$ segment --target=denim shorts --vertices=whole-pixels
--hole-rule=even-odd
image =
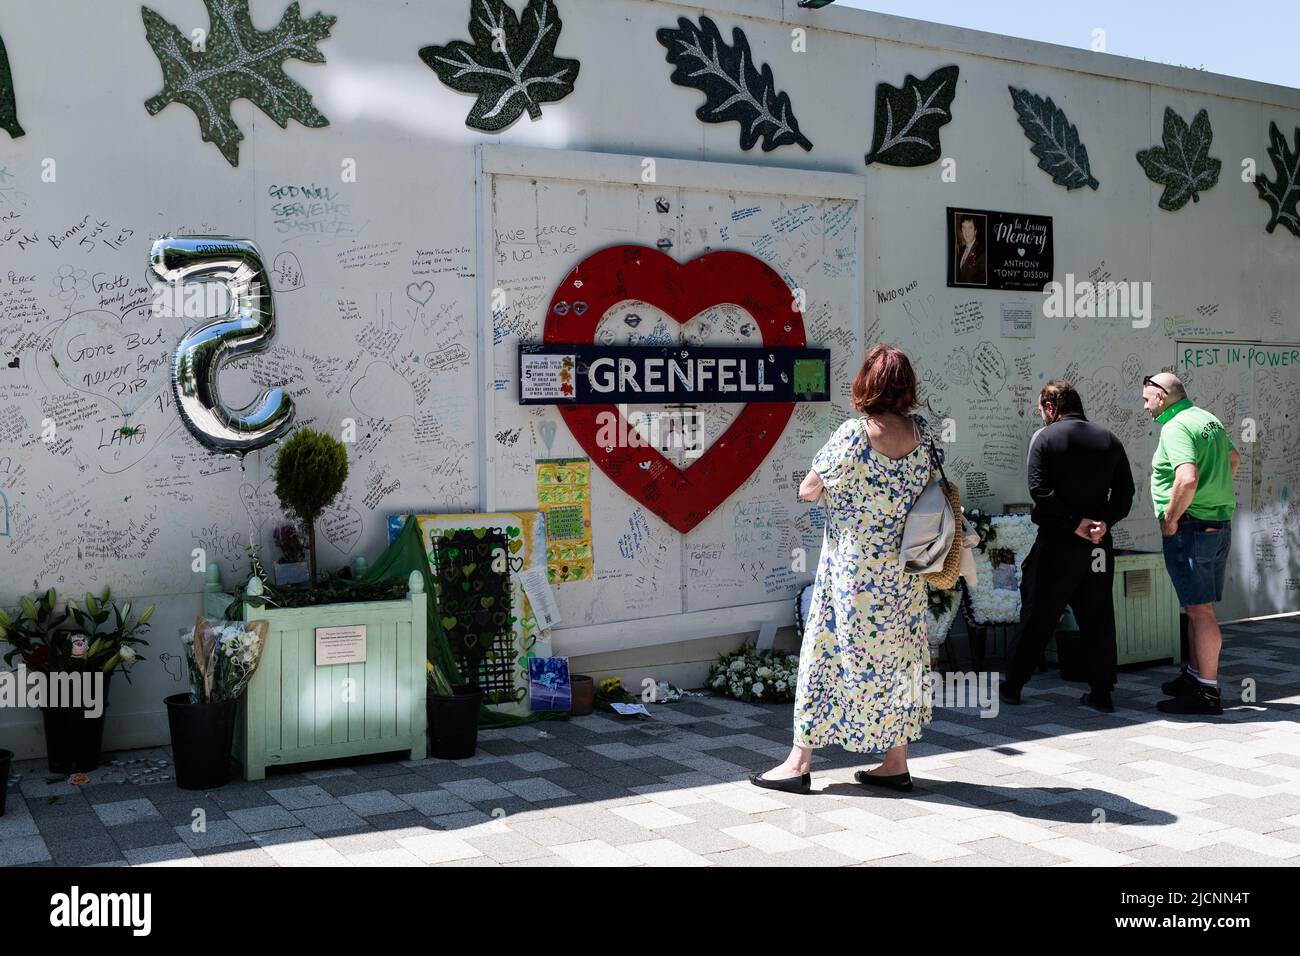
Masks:
[[[1179,522],[1178,529],[1174,535],[1163,538],[1163,552],[1167,569],[1182,607],[1214,603],[1222,600],[1227,562],[1231,541],[1231,526],[1229,521],[1208,521],[1185,516]]]

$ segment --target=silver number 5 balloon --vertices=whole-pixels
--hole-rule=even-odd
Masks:
[[[294,403],[279,387],[265,392],[241,409],[227,409],[221,401],[217,378],[222,367],[232,359],[267,349],[275,332],[272,291],[260,252],[250,240],[212,236],[183,236],[161,238],[153,244],[150,257],[152,271],[166,283],[215,281],[225,283],[234,308],[226,315],[217,317],[189,331],[178,345],[172,361],[172,385],[183,422],[198,441],[214,451],[241,456],[275,442],[287,432],[294,418]]]

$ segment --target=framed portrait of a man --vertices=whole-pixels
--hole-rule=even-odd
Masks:
[[[987,234],[987,215],[966,211],[953,211],[951,233],[954,237],[951,268],[950,285],[988,287]]]

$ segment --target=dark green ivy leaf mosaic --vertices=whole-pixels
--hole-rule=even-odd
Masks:
[[[726,45],[716,24],[706,16],[701,16],[699,27],[684,17],[679,18],[677,29],[664,28],[657,31],[657,40],[668,49],[667,61],[675,67],[670,79],[676,85],[702,90],[707,97],[696,113],[697,119],[707,123],[739,122],[741,128],[740,148],[748,151],[761,139],[765,153],[792,142],[809,151],[814,145],[800,132],[786,92],[776,92],[772,68],[765,63],[761,71],[756,68],[747,38],[740,28],[733,28],[733,46]]]
[[[1076,127],[1071,124],[1063,111],[1056,106],[1050,97],[1045,100],[1029,91],[1009,87],[1019,122],[1031,144],[1031,153],[1039,159],[1038,166],[1050,174],[1054,182],[1071,190],[1085,186],[1097,189],[1100,182],[1091,174],[1086,146],[1080,141]]]
[[[1171,211],[1181,209],[1188,201],[1199,202],[1200,192],[1217,184],[1221,169],[1221,160],[1208,156],[1212,135],[1207,111],[1203,109],[1196,114],[1190,127],[1172,108],[1166,107],[1163,122],[1163,145],[1140,151],[1135,156],[1150,180],[1166,186],[1158,202],[1159,208]]]
[[[1254,184],[1259,195],[1269,206],[1273,214],[1265,230],[1271,234],[1280,223],[1294,235],[1300,238],[1300,210],[1297,205],[1300,200],[1300,126],[1295,129],[1295,150],[1290,149],[1287,141],[1275,122],[1270,122],[1269,132],[1270,144],[1268,155],[1273,162],[1277,176],[1273,181],[1257,174]]]
[[[951,106],[955,96],[959,70],[956,65],[939,68],[923,80],[907,74],[902,89],[881,82],[876,89],[875,130],[871,150],[865,157],[866,164],[878,163],[907,167],[926,165],[941,157],[940,128],[952,119]]]
[[[259,33],[252,24],[247,0],[205,0],[211,25],[202,49],[195,50],[192,38],[146,6],[141,9],[147,38],[163,69],[164,89],[144,103],[152,116],[174,101],[188,106],[197,116],[203,141],[214,142],[231,165],[238,166],[238,145],[244,136],[229,113],[233,100],[249,98],[283,129],[291,117],[307,127],[325,127],[329,120],[314,107],[310,93],[283,72],[283,61],[293,58],[307,62],[326,62],[316,44],[328,37],[336,17],[318,13],[304,21],[297,2],[290,4],[275,29]]]
[[[4,128],[12,138],[22,137],[25,132],[18,122],[14,87],[10,67],[2,38],[0,38],[0,128]]]
[[[470,127],[487,132],[500,132],[514,123],[526,111],[534,122],[542,117],[541,103],[557,102],[572,93],[580,68],[579,60],[556,57],[555,48],[563,26],[554,0],[530,0],[521,17],[503,0],[472,0],[469,31],[473,41],[455,40],[444,46],[432,45],[419,49],[419,56],[448,88],[479,97],[465,120]]]

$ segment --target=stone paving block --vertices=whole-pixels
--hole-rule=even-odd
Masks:
[[[368,817],[404,812],[409,809],[411,805],[387,789],[369,790],[339,796],[340,803],[359,816]],[[429,785],[423,778],[415,777],[419,784],[418,791],[426,791]]]
[[[176,834],[172,827],[160,818],[113,827],[108,833],[120,849],[127,850],[175,843]]]
[[[204,830],[197,832],[189,825],[179,825],[173,828],[181,840],[193,850],[203,849],[247,842],[251,837],[231,820],[208,820]]]
[[[148,799],[140,798],[106,803],[93,804],[92,808],[106,827],[111,827],[151,820],[163,820],[155,807]]]
[[[50,851],[44,839],[38,835],[16,835],[0,838],[0,866],[10,867],[53,860]]]
[[[365,820],[342,804],[333,806],[311,807],[292,811],[305,827],[320,836],[340,831],[366,827]]]
[[[267,790],[267,795],[286,809],[290,811],[337,804],[337,800],[320,786],[312,784],[298,787],[271,789]]]

